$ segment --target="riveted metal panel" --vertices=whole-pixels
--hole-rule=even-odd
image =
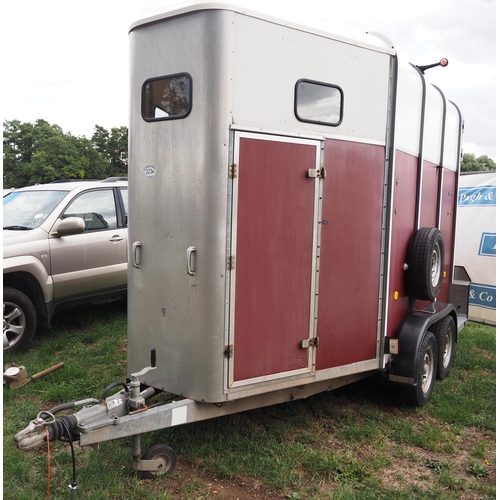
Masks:
[[[385,157],[384,147],[340,141],[326,141],[324,163],[327,175],[324,181],[322,218],[320,283],[319,288],[317,369],[320,370],[377,358],[379,327],[378,315],[381,272],[380,250],[382,243],[383,204]]]
[[[392,221],[391,230],[391,242],[389,272],[389,283],[387,299],[388,308],[387,325],[387,336],[395,335],[397,324],[410,313],[410,298],[406,292],[404,278],[404,265],[406,261],[408,248],[415,229],[415,219],[417,188],[418,158],[397,150],[395,162],[393,194],[393,202],[391,214]]]
[[[198,11],[135,28],[130,35],[131,59],[131,102],[129,180],[130,201],[129,220],[129,244],[141,243],[136,250],[141,268],[129,266],[128,331],[128,373],[136,371],[149,364],[150,348],[157,350],[157,368],[146,376],[144,382],[158,388],[200,400],[219,401],[223,399],[222,377],[224,356],[227,188],[229,150],[231,41],[232,13],[228,11]],[[186,118],[153,122],[146,122],[141,116],[141,88],[146,79],[181,73],[189,73],[193,83],[192,110]],[[195,274],[187,273],[187,250],[190,246],[196,249],[189,255]]]
[[[322,35],[275,24],[238,13],[235,18],[235,50],[234,103],[233,112],[235,121],[240,125],[270,129],[284,129],[296,133],[311,133],[357,141],[384,144],[386,139],[389,78],[391,56],[385,53],[368,50],[360,44],[344,43]],[[294,89],[297,81],[304,78],[338,86],[345,94],[346,111],[340,124],[336,127],[301,122],[294,116]]]
[[[237,133],[235,152],[238,174],[236,181],[233,214],[233,252],[235,256],[235,267],[232,278],[231,341],[234,346],[234,355],[230,362],[230,386],[239,386],[312,371],[312,344],[304,349],[302,342],[315,336],[314,312],[315,308],[316,254],[319,178],[308,178],[308,170],[319,171],[319,141],[311,141],[265,135]]]

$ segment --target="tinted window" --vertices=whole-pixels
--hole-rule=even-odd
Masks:
[[[142,114],[144,119],[148,121],[155,121],[184,118],[190,114],[192,103],[192,80],[190,75],[185,73],[181,74],[173,75],[148,80],[144,83],[142,91]]]
[[[91,231],[103,229],[110,229],[117,228],[117,220],[113,189],[108,189],[104,190],[95,190],[84,193],[76,198],[63,213],[62,218],[73,217],[81,217],[85,222],[85,231]]]
[[[124,207],[125,213],[124,218],[124,222],[125,226],[127,225],[128,221],[128,189],[126,188],[121,188],[120,191]]]
[[[297,119],[301,121],[332,126],[336,126],[340,124],[342,120],[343,102],[343,94],[341,88],[335,85],[305,80],[300,80],[296,83],[295,92],[295,114]]]

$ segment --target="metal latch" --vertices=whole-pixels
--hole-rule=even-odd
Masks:
[[[224,356],[228,358],[233,357],[234,347],[231,343],[230,345],[226,345],[224,351]]]
[[[308,177],[311,178],[325,178],[326,176],[326,170],[323,166],[321,169],[309,169],[308,172]]]
[[[312,338],[304,339],[302,342],[302,348],[305,349],[306,349],[313,346],[317,348],[319,344],[319,338],[317,337]]]
[[[232,178],[236,178],[237,176],[237,164],[231,164],[229,170],[229,177]]]

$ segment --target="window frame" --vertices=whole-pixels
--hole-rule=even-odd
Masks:
[[[343,120],[344,102],[344,93],[341,87],[335,84],[324,82],[303,78],[297,80],[295,85],[294,96],[294,113],[297,120],[301,122],[327,126],[333,127],[337,127],[341,124]],[[325,87],[333,88],[339,91],[340,95],[340,100],[339,119],[336,123],[324,121],[308,119],[300,116],[298,110],[298,91],[300,83],[306,83],[315,85]]]
[[[59,219],[64,219],[67,212],[77,200],[83,196],[89,195],[95,193],[99,191],[103,191],[110,192],[113,200],[113,204],[115,217],[116,221],[116,226],[103,228],[88,228],[86,223],[85,229],[82,234],[86,234],[98,232],[102,231],[117,230],[124,227],[123,224],[123,220],[121,220],[121,211],[117,205],[116,192],[116,187],[99,188],[87,189],[76,194],[71,198],[62,210],[59,216]],[[82,218],[84,221],[85,223],[85,218]],[[104,219],[106,222],[107,224],[107,219]],[[68,215],[71,216],[72,214]]]
[[[143,119],[147,122],[154,122],[172,120],[183,119],[190,115],[192,110],[193,88],[193,80],[191,75],[186,72],[179,72],[181,73],[172,74],[149,78],[143,82],[141,89],[141,114]],[[173,79],[177,77],[183,77],[181,76],[187,77],[189,83],[188,106],[187,110],[184,114],[180,115],[156,117],[147,117],[145,114],[145,88],[149,83],[162,80]]]

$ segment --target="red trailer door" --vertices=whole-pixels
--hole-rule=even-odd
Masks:
[[[233,354],[229,362],[229,387],[259,382],[290,375],[311,372],[313,364],[313,348],[308,346],[315,335],[314,317],[316,280],[316,255],[319,179],[313,172],[319,172],[320,142],[289,139],[258,134],[235,133],[235,156],[236,172],[233,184],[232,247],[234,266],[231,278],[230,342],[233,346]]]

